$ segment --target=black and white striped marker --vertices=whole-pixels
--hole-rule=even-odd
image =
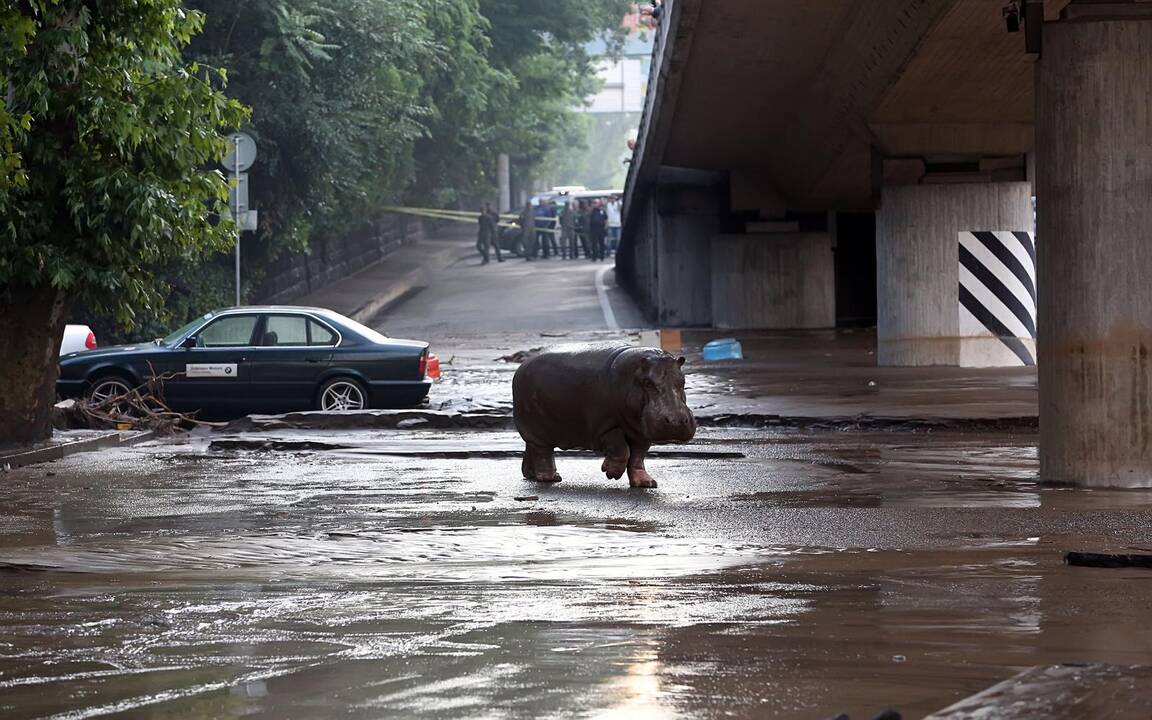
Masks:
[[[1036,273],[1036,250],[1033,236],[1028,232],[978,231],[959,233],[959,305],[961,337],[991,336],[998,338],[1023,366],[1036,365],[1035,350],[1037,310]]]

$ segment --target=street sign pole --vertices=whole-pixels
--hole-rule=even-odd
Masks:
[[[235,304],[238,308],[241,304],[241,261],[240,257],[242,228],[240,217],[240,190],[239,186],[240,178],[240,144],[244,139],[238,134],[233,136],[235,143],[234,147],[235,159],[235,178],[237,183],[235,207],[233,211],[233,217],[236,227],[235,270]]]
[[[230,134],[231,154],[222,160],[222,165],[231,174],[229,207],[236,226],[235,269],[235,303],[238,307],[242,302],[241,286],[241,234],[245,229],[254,230],[257,219],[249,208],[247,175],[241,174],[255,163],[257,149],[253,137],[241,132]]]

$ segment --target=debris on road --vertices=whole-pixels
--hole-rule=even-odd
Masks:
[[[1065,556],[1065,563],[1070,566],[1104,568],[1114,569],[1121,568],[1152,568],[1152,555],[1146,554],[1118,554],[1069,552]]]
[[[728,360],[740,360],[744,359],[741,343],[734,338],[724,338],[709,342],[704,346],[702,354],[705,362],[714,362]]]
[[[535,501],[539,500],[539,497],[535,495],[529,495],[525,496],[515,496],[513,500],[521,502]]]
[[[511,354],[502,356],[495,360],[510,363],[521,363],[528,359],[537,355],[545,350],[541,347],[537,347],[529,350],[521,350]]]
[[[177,412],[171,409],[164,400],[163,383],[178,374],[153,375],[141,385],[122,393],[96,401],[88,398],[64,400],[54,406],[53,426],[57,429],[94,429],[147,430],[159,435],[174,435],[196,426],[221,427],[224,423],[215,423],[198,420],[194,414]]]

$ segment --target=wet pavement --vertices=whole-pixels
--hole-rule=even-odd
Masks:
[[[574,452],[557,458],[564,482],[544,486],[520,479],[520,439],[506,424],[512,364],[498,357],[559,339],[624,337],[597,324],[589,289],[597,270],[572,263],[574,301],[562,309],[576,326],[552,332],[540,325],[482,332],[465,292],[478,269],[464,263],[439,296],[416,295],[377,324],[433,341],[446,365],[430,409],[470,420],[460,425],[357,420],[300,430],[281,420],[254,420],[227,430],[80,455],[0,474],[0,717],[257,718],[792,718],[872,717],[886,707],[921,718],[1040,664],[1152,665],[1149,570],[1069,567],[1065,551],[1151,553],[1152,491],[1081,491],[1044,487],[1038,479],[1034,428],[1008,422],[1004,433],[952,421],[1026,416],[1035,375],[980,371],[884,375],[867,363],[867,335],[748,336],[748,366],[700,366],[689,377],[689,398],[699,414],[778,413],[789,405],[814,408],[828,426],[703,427],[691,445],[658,448],[648,465],[660,488],[636,491],[599,473],[600,459]],[[516,318],[550,298],[560,269],[517,272]],[[944,423],[870,428],[859,415],[887,416],[885,407]],[[435,307],[436,331],[418,332],[422,308]],[[1004,390],[1003,403],[982,401],[980,388]],[[701,338],[688,336],[690,362]]]
[[[866,717],[888,706],[918,718],[1036,664],[1090,661],[1137,665],[1152,656],[1146,571],[1070,568],[1061,563],[1064,550],[1145,550],[1152,493],[1045,490],[1035,483],[1035,450],[1029,439],[939,433],[911,435],[704,430],[691,458],[655,458],[649,464],[662,487],[642,492],[603,478],[593,457],[560,457],[565,482],[546,487],[520,480],[517,459],[436,459],[475,448],[516,451],[512,432],[410,431],[307,433],[309,441],[341,447],[292,452],[209,449],[216,436],[109,451],[10,472],[0,493],[5,518],[0,527],[0,713],[5,717],[88,717],[122,711],[129,717],[830,717],[842,711]]]

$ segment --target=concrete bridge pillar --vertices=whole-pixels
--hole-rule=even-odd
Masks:
[[[1060,21],[1044,25],[1043,52],[1036,69],[1036,133],[1038,206],[1040,249],[1040,467],[1043,481],[1086,486],[1152,487],[1152,132],[1152,8],[1136,2],[1122,6],[1129,18],[1117,20],[1117,5],[1071,4]]]
[[[964,366],[979,367],[1032,365],[1035,361],[1035,270],[1031,192],[1029,182],[906,185],[884,187],[877,222],[877,304],[878,364],[885,366]]]
[[[658,323],[665,326],[709,326],[712,322],[712,282],[711,249],[712,240],[719,230],[720,199],[714,189],[687,187],[664,187],[659,189],[657,199],[656,232],[658,240],[656,263],[656,298]]]

